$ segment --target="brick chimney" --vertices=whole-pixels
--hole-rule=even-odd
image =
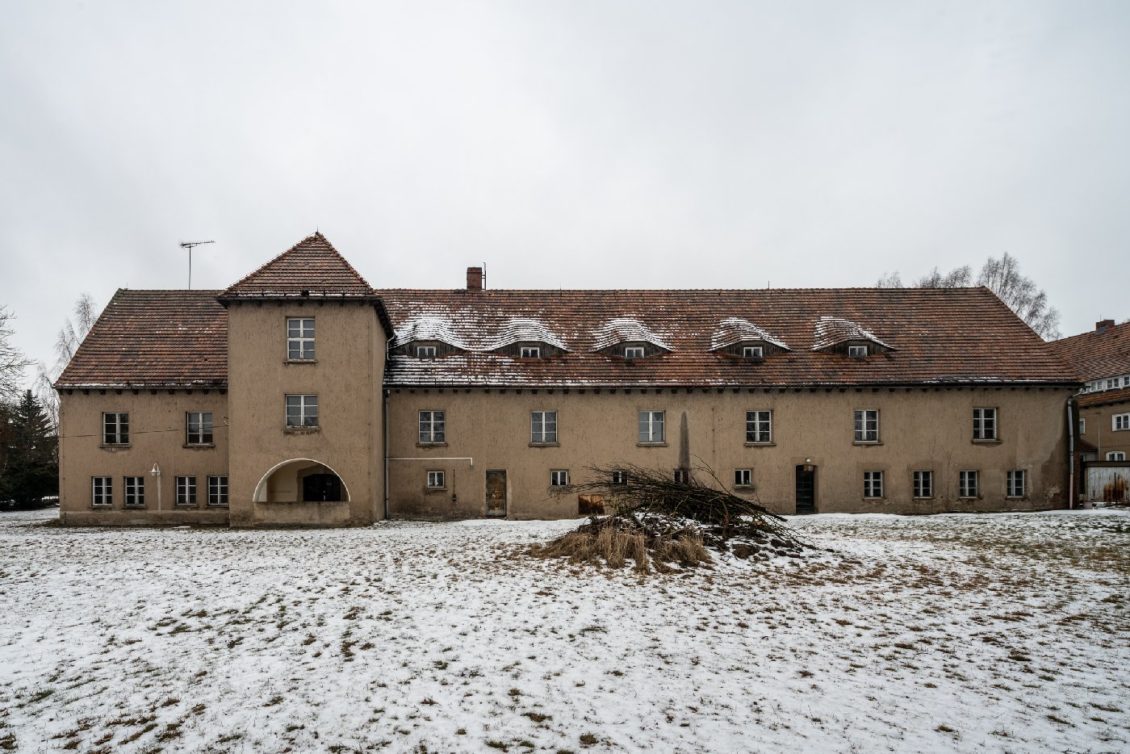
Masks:
[[[467,267],[467,290],[477,291],[483,289],[483,271],[482,267]]]
[[[1114,319],[1105,319],[1095,323],[1095,328],[1096,332],[1102,332],[1109,328],[1115,325]]]

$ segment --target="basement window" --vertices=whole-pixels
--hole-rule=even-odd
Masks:
[[[426,483],[428,489],[443,489],[446,487],[445,472],[442,470],[427,470]]]
[[[1026,470],[1008,470],[1006,477],[1006,497],[1011,498],[1023,498],[1026,493]]]
[[[913,472],[912,483],[913,481],[913,497],[919,499],[925,499],[934,497],[933,488],[933,472],[930,470],[919,470]]]
[[[735,476],[734,487],[752,487],[752,469],[746,468],[740,468],[735,470]]]
[[[124,479],[124,502],[126,507],[145,507],[144,484],[145,480],[143,476],[126,476]]]
[[[614,486],[625,486],[627,483],[627,472],[622,470],[614,470],[611,474],[611,484]]]
[[[112,477],[103,476],[101,477],[92,477],[92,505],[96,507],[109,507],[113,505],[112,481]]]
[[[979,497],[979,473],[975,470],[963,470],[959,472],[959,498],[972,499]]]
[[[874,499],[883,497],[883,483],[884,471],[864,471],[864,498]]]
[[[179,506],[195,506],[197,503],[197,491],[196,478],[191,476],[175,476],[175,503]]]
[[[227,506],[229,502],[228,483],[228,476],[213,475],[208,477],[208,506]]]

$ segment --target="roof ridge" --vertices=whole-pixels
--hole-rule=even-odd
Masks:
[[[288,249],[277,255],[222,291],[221,296],[234,296],[251,292],[238,290],[265,277],[273,270],[297,254],[308,251],[327,252],[334,261],[342,266],[348,277],[352,277],[353,281],[346,281],[346,285],[333,285],[328,288],[345,288],[350,283],[355,283],[365,290],[363,295],[372,295],[374,289],[365,279],[320,231],[316,231]],[[327,290],[323,282],[321,288],[314,284],[307,286],[311,290]],[[311,279],[317,283],[318,272],[311,272]],[[359,295],[355,290],[351,295]]]

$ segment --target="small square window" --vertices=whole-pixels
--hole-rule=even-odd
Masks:
[[[126,445],[130,443],[129,432],[129,413],[103,413],[103,444],[108,445]]]
[[[437,347],[433,345],[428,345],[424,346],[416,346],[416,354],[417,358],[426,359],[434,359],[437,355]]]
[[[213,475],[208,477],[208,506],[227,506],[229,502],[228,489],[228,477],[221,475]]]
[[[758,345],[746,345],[742,347],[742,355],[744,358],[755,359],[759,359],[763,358],[764,350],[762,346]]]
[[[175,481],[176,505],[181,506],[195,506],[197,503],[197,497],[196,478],[189,476],[176,476]]]
[[[569,484],[569,474],[568,470],[552,470],[550,473],[550,483],[551,487],[567,487]]]
[[[92,477],[92,505],[99,507],[107,507],[112,506],[113,502],[112,483],[112,477]]]
[[[286,407],[286,426],[290,428],[307,427],[319,427],[318,410],[318,395],[285,395]]]
[[[144,507],[145,503],[144,484],[145,480],[143,476],[126,476],[124,479],[124,503],[126,507]]]
[[[428,489],[441,489],[445,488],[445,472],[441,470],[429,470],[427,473],[426,481]]]
[[[752,486],[752,469],[746,468],[735,469],[735,476],[734,487],[748,487]]]
[[[853,358],[866,358],[869,353],[869,347],[866,345],[848,345],[848,355]]]
[[[637,359],[645,357],[645,347],[641,346],[628,346],[624,348],[624,357],[627,359]]]
[[[521,346],[519,349],[519,356],[522,358],[540,358],[541,350],[539,346]]]
[[[287,358],[291,361],[311,361],[315,359],[315,327],[313,318],[287,318]]]
[[[875,443],[879,442],[879,411],[875,409],[854,410],[854,441],[861,443]]]
[[[864,498],[883,498],[883,482],[884,472],[880,471],[864,471]]]
[[[622,470],[614,470],[611,474],[611,484],[614,486],[626,486],[628,479],[627,472]]]
[[[419,444],[437,444],[445,442],[445,411],[428,410],[419,412]]]

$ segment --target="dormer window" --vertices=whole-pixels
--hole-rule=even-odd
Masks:
[[[624,349],[624,355],[625,359],[635,359],[644,358],[646,351],[644,346],[626,346]]]
[[[764,356],[764,347],[760,345],[743,345],[741,351],[743,358],[752,359],[762,359]]]
[[[519,354],[520,358],[541,358],[541,350],[540,346],[521,346],[519,349]]]
[[[854,358],[866,358],[869,353],[869,347],[866,345],[848,345],[848,356]]]
[[[437,347],[434,345],[421,345],[416,347],[416,354],[417,358],[426,359],[434,359],[437,355]]]

